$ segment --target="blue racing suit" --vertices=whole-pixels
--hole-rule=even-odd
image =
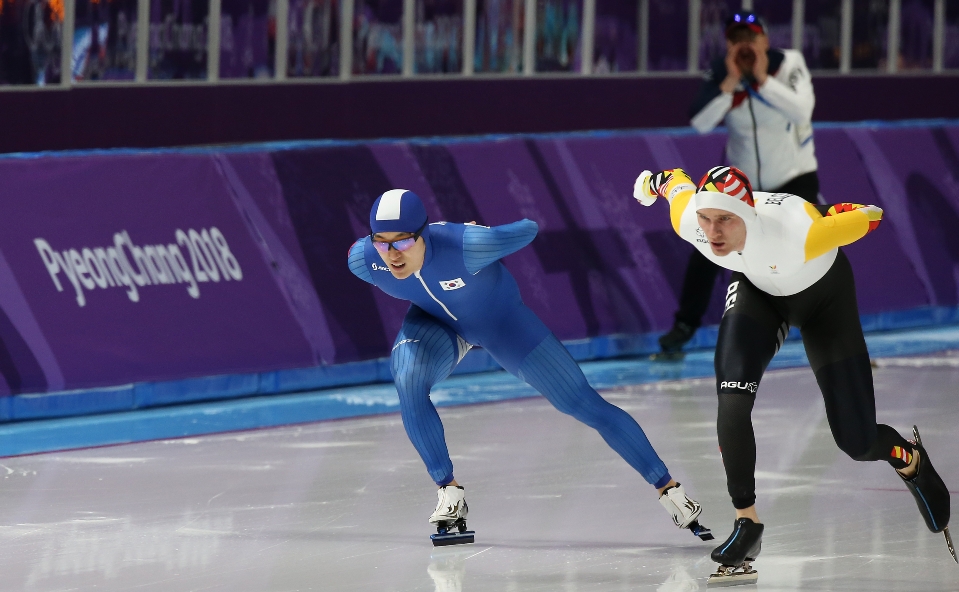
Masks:
[[[407,433],[435,482],[442,487],[453,480],[453,468],[447,448],[442,423],[428,395],[433,385],[447,377],[472,345],[483,347],[504,368],[543,394],[557,409],[596,429],[608,444],[649,482],[659,489],[671,480],[668,471],[631,415],[604,400],[589,384],[578,365],[557,338],[523,302],[516,281],[499,260],[529,244],[537,234],[538,224],[526,219],[494,228],[442,222],[431,224],[425,238],[426,250],[422,270],[402,280],[395,279],[367,236],[355,242],[349,252],[349,267],[355,275],[397,298],[412,302],[391,353],[391,369],[399,395],[402,419]]]

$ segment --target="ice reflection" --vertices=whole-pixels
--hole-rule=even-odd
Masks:
[[[431,555],[427,573],[433,581],[435,592],[462,592],[466,571],[465,562],[468,557],[477,554],[477,549],[472,545],[457,546],[435,548]]]
[[[117,577],[121,569],[133,566],[159,565],[168,570],[209,566],[218,553],[221,538],[233,532],[233,516],[198,517],[186,512],[176,524],[158,523],[145,525],[136,522],[130,517],[114,518],[102,516],[92,516],[56,523],[20,525],[12,527],[5,538],[29,539],[34,536],[39,542],[36,559],[24,583],[29,587],[53,577],[92,574],[109,580]]]

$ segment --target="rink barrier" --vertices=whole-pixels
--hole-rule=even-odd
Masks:
[[[182,380],[124,385],[114,387],[21,395],[0,398],[0,421],[10,422],[139,410],[148,408],[270,395],[269,400],[276,400],[279,395],[302,393],[344,387],[386,383],[392,389],[389,357],[372,360],[331,366],[256,373],[214,376]],[[658,338],[661,332],[637,335],[613,335],[563,342],[575,360],[581,362],[645,356],[658,351]],[[929,327],[959,323],[959,307],[925,307],[906,311],[894,311],[860,316],[864,331],[870,333]],[[483,349],[472,349],[452,373],[457,376],[503,370]],[[699,329],[686,347],[687,351],[706,350],[715,347],[719,326],[711,325]],[[800,338],[798,330],[792,327],[786,340],[792,341]]]
[[[393,384],[343,387],[298,394],[277,394],[112,413],[0,424],[0,457],[215,434],[333,420],[398,414],[398,397]],[[600,390],[662,381],[707,378],[713,375],[713,351],[708,349],[691,350],[682,362],[653,362],[646,359],[620,359],[585,362],[582,367],[591,385]],[[487,372],[482,374],[453,376],[439,384],[432,390],[431,397],[437,408],[498,402],[540,396],[533,389],[505,372]],[[867,347],[874,358],[925,355],[959,349],[959,324],[910,330],[866,334]],[[769,370],[809,367],[802,343],[792,338],[783,346],[769,365]],[[919,317],[959,320],[955,311],[924,311]],[[893,315],[896,324],[907,324],[909,319]],[[402,430],[398,415],[388,420]]]
[[[495,225],[529,217],[541,225],[535,242],[505,259],[527,303],[580,360],[639,355],[656,350],[656,337],[669,328],[691,246],[677,238],[664,211],[639,207],[628,197],[638,166],[682,166],[695,175],[720,160],[726,137],[719,132],[700,136],[687,129],[392,140],[291,142],[230,147],[25,154],[0,157],[3,196],[0,209],[0,423],[318,390],[391,380],[385,361],[407,306],[352,276],[344,262],[347,245],[364,234],[370,203],[384,187],[408,187],[420,194],[432,220],[473,220]],[[959,121],[926,120],[894,123],[816,124],[816,144],[825,199],[878,204],[887,211],[881,230],[845,248],[856,272],[860,309],[867,331],[949,322],[959,301],[954,271],[959,262],[959,247],[953,237],[959,224]],[[725,281],[718,281],[694,347],[709,347],[722,312]],[[456,371],[462,374],[497,369],[488,354],[473,350]],[[197,262],[205,257],[209,279],[217,268],[221,279],[200,283]],[[575,258],[562,255],[570,244],[584,245]],[[95,266],[111,264],[112,258],[129,259],[113,271]]]

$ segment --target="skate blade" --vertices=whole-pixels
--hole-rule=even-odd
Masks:
[[[948,527],[946,527],[942,530],[944,535],[948,549],[956,563],[959,563],[954,545]]]
[[[678,352],[658,352],[650,355],[648,359],[652,361],[669,362],[678,362],[683,360],[685,356],[685,352],[680,351]]]
[[[466,531],[464,532],[459,532],[443,534],[434,534],[430,536],[434,547],[475,543],[474,540],[475,531]]]
[[[707,588],[723,587],[743,585],[756,584],[758,580],[758,573],[755,569],[744,572],[740,571],[729,575],[718,573],[714,573],[710,575],[707,581]]]
[[[714,540],[714,536],[711,534],[711,530],[702,525],[697,521],[693,521],[688,527],[691,532],[696,536],[698,536],[701,540],[705,541]]]

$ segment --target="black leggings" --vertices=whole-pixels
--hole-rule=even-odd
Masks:
[[[897,469],[907,465],[893,454],[893,446],[912,448],[893,428],[877,423],[871,365],[859,319],[853,274],[847,257],[841,251],[826,275],[811,287],[792,296],[773,296],[758,289],[741,273],[733,273],[727,293],[727,307],[720,325],[715,361],[719,407],[717,426],[720,447],[727,476],[728,491],[736,508],[747,508],[755,504],[755,478],[756,446],[750,415],[762,375],[792,326],[799,326],[807,355],[824,399],[829,425],[838,447],[852,458],[860,461],[887,460]]]

